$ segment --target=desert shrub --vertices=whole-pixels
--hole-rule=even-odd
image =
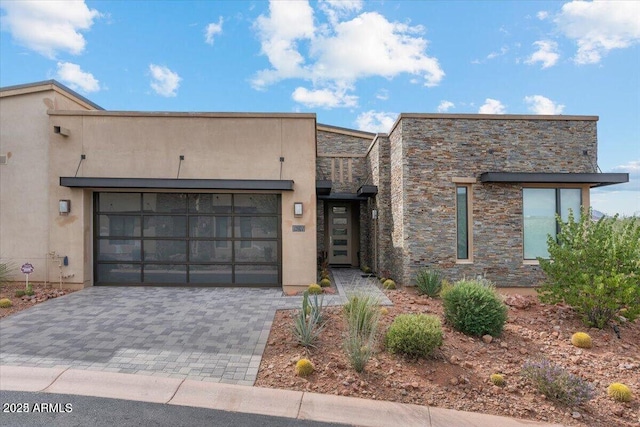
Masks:
[[[309,285],[306,292],[307,292],[310,294],[321,294],[323,291],[321,286],[317,284],[312,284],[310,285]]]
[[[583,348],[591,348],[592,346],[592,340],[590,336],[586,333],[582,332],[577,332],[572,335],[571,340],[572,345],[576,347]]]
[[[294,337],[299,344],[305,347],[314,347],[314,344],[322,330],[323,326],[319,320],[319,316],[314,313],[313,305],[309,301],[309,294],[306,290],[303,295],[302,308],[299,310],[294,318],[293,331]]]
[[[13,305],[12,304],[11,300],[7,298],[2,298],[4,299],[0,299],[0,308],[9,308]]]
[[[322,278],[320,282],[319,283],[320,287],[324,288],[327,287],[331,286],[331,282],[329,278]]]
[[[619,383],[613,383],[607,387],[607,395],[617,401],[622,402],[630,402],[632,399],[632,394],[630,389],[625,384]]]
[[[490,375],[490,381],[495,385],[500,387],[504,386],[506,382],[505,381],[504,376],[501,374],[495,373]]]
[[[396,289],[396,284],[392,279],[388,279],[383,282],[383,288],[386,289],[391,290]]]
[[[594,395],[592,386],[585,380],[568,372],[560,366],[556,365],[546,359],[542,359],[538,361],[527,361],[522,368],[522,375],[533,383],[537,390],[551,400],[570,406],[579,405],[591,399]]]
[[[363,272],[363,273],[367,274],[371,274],[372,272],[371,268],[365,265],[361,267],[361,269]]]
[[[22,290],[16,290],[14,295],[18,298],[22,297],[26,295],[26,291]]]
[[[344,312],[347,327],[346,329],[347,333],[343,343],[343,346],[352,367],[358,372],[363,372],[373,352],[375,346],[378,326],[381,313],[379,307],[378,301],[375,297],[365,294],[351,295],[345,305]]]
[[[314,367],[311,361],[307,359],[303,358],[304,359],[301,359],[296,363],[295,368],[296,375],[301,376],[307,376],[314,372]]]
[[[387,315],[389,312],[389,310],[385,307],[381,307],[380,310],[380,314],[383,316]]]
[[[31,287],[31,284],[30,287],[25,291],[25,295],[29,296],[33,296],[35,293]]]
[[[308,305],[305,309],[308,315],[312,316],[317,324],[321,326],[325,323],[324,312],[324,296],[317,294],[312,294],[308,299]],[[304,303],[304,296],[303,298],[303,305]]]
[[[507,319],[507,308],[492,286],[486,286],[475,280],[463,281],[457,283],[442,294],[445,320],[459,331],[472,336],[481,336],[487,334],[494,336],[500,335]]]
[[[380,312],[379,307],[379,302],[377,298],[369,294],[359,294],[353,294],[348,296],[348,300],[343,309],[346,321],[349,326],[354,325],[356,334],[366,336],[371,335],[371,331],[375,328],[379,319]]]
[[[416,275],[415,281],[417,289],[419,294],[424,295],[431,297],[435,297],[439,295],[442,288],[442,274],[438,270],[432,269],[421,269]]]
[[[540,266],[546,276],[545,282],[538,290],[542,303],[565,303],[569,305],[581,315],[586,325],[601,328],[605,327],[622,309],[626,318],[633,321],[640,316],[640,287],[637,283],[640,279],[640,221],[636,218],[621,220],[616,216],[612,218],[603,217],[597,222],[591,221],[591,212],[585,209],[577,221],[570,211],[567,223],[562,224],[560,231],[555,239],[549,236],[547,242],[550,259],[539,258]]]
[[[0,262],[0,287],[5,284],[9,282],[12,275],[13,266],[10,263]]]
[[[379,277],[379,279],[380,283],[384,283],[387,279],[388,281],[388,278],[383,276]]]
[[[385,337],[385,347],[392,353],[399,353],[414,357],[427,357],[431,355],[435,349],[441,346],[443,341],[443,334],[440,321],[438,317],[434,315],[420,314],[401,314],[395,318],[388,330]]]

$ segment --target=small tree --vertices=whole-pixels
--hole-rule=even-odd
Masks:
[[[592,221],[590,210],[584,210],[579,220],[575,220],[571,211],[567,223],[563,223],[556,239],[549,235],[547,243],[550,259],[538,258],[540,265],[546,276],[546,281],[538,291],[542,302],[554,303],[563,302],[569,305],[582,315],[586,325],[604,328],[618,313],[630,320],[635,320],[640,314],[640,224],[635,217],[621,222],[617,215],[612,218],[602,218],[596,222]]]

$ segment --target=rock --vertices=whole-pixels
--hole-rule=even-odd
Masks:
[[[453,377],[455,378],[451,378],[449,382],[450,384],[456,386],[454,385],[458,385],[459,381],[457,377]]]
[[[513,307],[517,309],[525,309],[531,306],[531,300],[524,296],[516,294],[517,295],[510,295],[506,297],[504,301],[507,306]]]
[[[580,419],[582,417],[580,413],[576,411],[575,410],[572,414],[572,418],[576,419]]]
[[[483,335],[482,338],[483,342],[485,342],[487,344],[491,343],[493,339],[494,338],[490,335],[486,334],[487,335]]]
[[[508,348],[508,344],[507,343],[503,341],[503,342],[500,343],[500,347],[504,349],[507,349]]]
[[[465,368],[470,369],[474,367],[473,363],[469,361],[465,361],[463,364],[464,369]]]
[[[526,348],[522,347],[519,349],[519,353],[522,355],[524,355],[528,354],[528,352]]]
[[[455,355],[452,355],[450,358],[449,362],[454,365],[456,365],[460,362],[460,358]]]

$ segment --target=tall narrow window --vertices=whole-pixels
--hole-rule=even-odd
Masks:
[[[468,186],[456,186],[456,207],[457,229],[457,259],[462,260],[469,260],[469,201]]]

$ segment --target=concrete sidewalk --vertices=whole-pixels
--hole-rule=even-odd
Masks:
[[[547,424],[477,413],[465,412],[439,408],[296,391],[263,388],[176,378],[60,368],[42,368],[0,365],[0,390],[69,394],[112,398],[240,412],[362,426],[388,426],[392,425],[446,427],[497,427],[552,426]]]

